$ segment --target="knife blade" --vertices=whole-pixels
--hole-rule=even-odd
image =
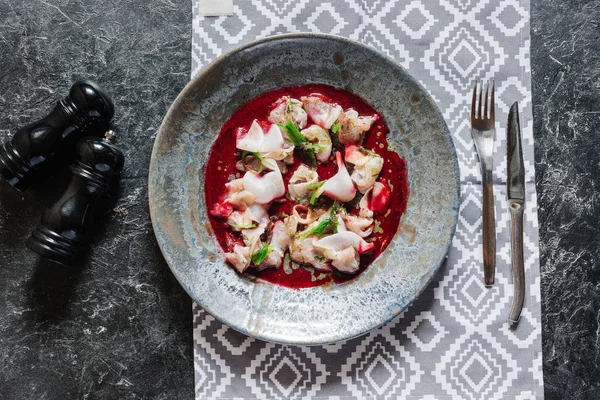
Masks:
[[[511,307],[508,318],[508,323],[512,325],[518,323],[524,303],[525,291],[525,281],[523,247],[523,213],[525,198],[525,178],[518,107],[518,101],[511,106],[509,113],[507,128],[507,195],[511,217],[511,258],[514,293]]]
[[[507,188],[507,194],[509,202],[513,201],[523,203],[525,196],[525,184],[523,158],[521,143],[520,125],[518,107],[518,102],[515,102],[511,107],[509,112],[507,130],[507,155],[508,159]]]

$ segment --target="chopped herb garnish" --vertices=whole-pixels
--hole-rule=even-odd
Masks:
[[[327,148],[327,146],[316,143],[306,143],[302,146],[306,149],[309,150],[322,150]]]
[[[300,147],[304,143],[308,140],[301,134],[300,130],[296,127],[294,123],[289,121],[285,124],[277,124],[280,128],[284,130],[292,143],[296,146]]]
[[[312,234],[319,236],[323,235],[324,230],[330,225],[330,220],[329,218],[325,218],[315,227],[310,230]]]
[[[333,233],[337,233],[337,229],[338,223],[336,214],[339,206],[337,201],[335,201],[330,211],[329,216],[320,221],[316,226],[304,232],[300,236],[303,240],[309,235],[313,235],[322,236],[324,232],[327,227],[332,227]]]
[[[337,213],[338,211],[338,203],[339,202],[335,201],[330,211],[330,217],[329,215],[330,225],[331,225],[334,232],[335,233],[337,233],[338,225]]]
[[[317,189],[321,187],[326,181],[327,180],[319,182],[311,185],[317,185],[317,184],[319,185],[315,187],[315,189],[312,194],[310,200],[310,204],[313,205],[318,197],[319,197]]]
[[[334,201],[334,203],[330,210],[330,219],[335,219],[336,213],[337,215],[339,205],[337,201]]]
[[[271,245],[270,247],[268,243],[265,243],[262,248],[251,255],[251,260],[253,264],[257,266],[261,264],[265,259],[268,255],[271,250],[272,250]]]
[[[373,232],[376,233],[384,233],[384,231],[381,227],[381,225],[380,221],[376,220],[375,220]]]
[[[325,218],[314,227],[303,232],[300,236],[301,239],[305,239],[307,236],[312,235],[321,236],[324,234],[324,230],[330,225],[330,220],[329,218]]]
[[[323,181],[322,181],[309,184],[304,187],[307,187],[305,188],[310,190],[317,189],[323,185],[326,181],[327,180]]]
[[[308,142],[306,138],[302,135],[300,131],[293,122],[289,121],[285,124],[277,124],[280,128],[284,130],[292,144],[299,149],[302,150],[301,154],[306,162],[312,166],[316,166],[317,162],[315,153],[314,149],[322,145],[316,145]]]
[[[256,226],[255,224],[251,223],[247,225],[239,225],[234,223],[228,222],[227,221],[228,225],[229,225],[234,228],[239,230],[244,229],[248,229],[255,228]]]
[[[300,103],[295,101],[294,101],[290,98],[288,98],[286,108],[286,113],[291,113],[293,110],[293,105],[298,104]]]
[[[363,147],[358,147],[359,151],[363,152],[365,154],[378,157],[380,158],[382,157],[373,151],[368,149],[367,149]]]
[[[322,272],[317,275],[316,274],[316,279],[319,280],[325,279],[328,275]]]
[[[341,126],[340,124],[336,122],[331,127],[331,132],[336,133],[340,131],[341,130]]]
[[[315,190],[312,194],[309,202],[311,205],[315,205],[314,204],[318,196],[317,194],[317,190]]]

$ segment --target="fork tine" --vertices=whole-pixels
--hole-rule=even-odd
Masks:
[[[488,107],[488,95],[490,87],[490,85],[489,80],[486,85],[485,97],[485,101],[483,110],[483,114],[482,119],[486,119],[487,118],[489,114]],[[483,92],[483,88],[482,86],[482,90]]]
[[[490,114],[490,118],[491,120],[495,120],[495,103],[494,96],[495,84],[494,80],[491,80],[491,87],[492,85],[491,92],[491,97]]]
[[[482,119],[482,99],[483,85],[483,81],[480,81],[479,86],[479,91],[478,110],[478,118],[481,119]]]
[[[477,81],[475,81],[475,84],[473,88],[472,104],[471,115],[471,120],[476,119],[476,110],[477,90]]]

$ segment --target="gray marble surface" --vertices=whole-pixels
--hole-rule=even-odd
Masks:
[[[47,203],[58,198],[66,183],[67,171],[59,172],[56,177],[21,194],[0,182],[0,399],[192,399],[194,391],[191,301],[175,280],[160,254],[150,225],[147,197],[147,171],[155,133],[167,108],[189,79],[190,67],[191,2],[187,0],[101,1],[62,0],[36,1],[0,0],[0,140],[4,141],[21,126],[46,114],[56,101],[65,96],[73,81],[82,77],[94,79],[110,93],[116,105],[115,127],[120,136],[117,143],[127,157],[121,184],[123,193],[114,211],[107,214],[98,225],[88,260],[77,268],[66,269],[42,262],[23,245]]]
[[[62,170],[52,179],[21,194],[0,182],[0,399],[69,399],[73,398],[164,399],[193,398],[191,302],[171,275],[156,244],[149,220],[147,200],[147,171],[154,134],[170,102],[188,80],[190,69],[191,1],[183,0],[106,1],[60,0],[36,1],[0,0],[0,141],[4,141],[22,125],[45,114],[77,78],[93,78],[108,90],[116,104],[115,123],[127,160],[121,184],[123,193],[118,205],[99,222],[86,263],[68,270],[39,261],[23,244],[47,203],[57,198],[67,182],[68,174]],[[600,1],[555,1],[532,0],[532,62],[537,179],[541,245],[545,392],[547,399],[600,399],[600,290],[600,213],[597,178],[600,174],[600,121]]]
[[[542,310],[545,393],[547,399],[600,399],[600,216],[600,96],[600,1],[532,1],[532,69],[536,158],[536,181],[539,208]]]

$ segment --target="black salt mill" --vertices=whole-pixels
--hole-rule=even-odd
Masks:
[[[94,208],[99,198],[109,190],[114,177],[122,170],[124,162],[123,153],[114,145],[115,135],[112,131],[108,131],[103,139],[93,137],[83,138],[79,145],[76,160],[70,167],[72,176],[69,186],[58,201],[44,212],[40,223],[32,233],[26,243],[27,247],[40,255],[60,264],[70,264],[77,258],[86,242],[93,220]]]
[[[13,138],[0,146],[0,177],[4,177],[11,185],[22,191],[26,189],[32,181],[43,176],[52,170],[53,164],[61,158],[70,158],[69,154],[73,153],[77,143],[84,135],[95,135],[95,131],[101,135],[105,132],[114,114],[114,106],[107,94],[93,82],[84,80],[75,83],[71,88],[68,96],[57,103],[53,110],[44,118],[18,130]]]

